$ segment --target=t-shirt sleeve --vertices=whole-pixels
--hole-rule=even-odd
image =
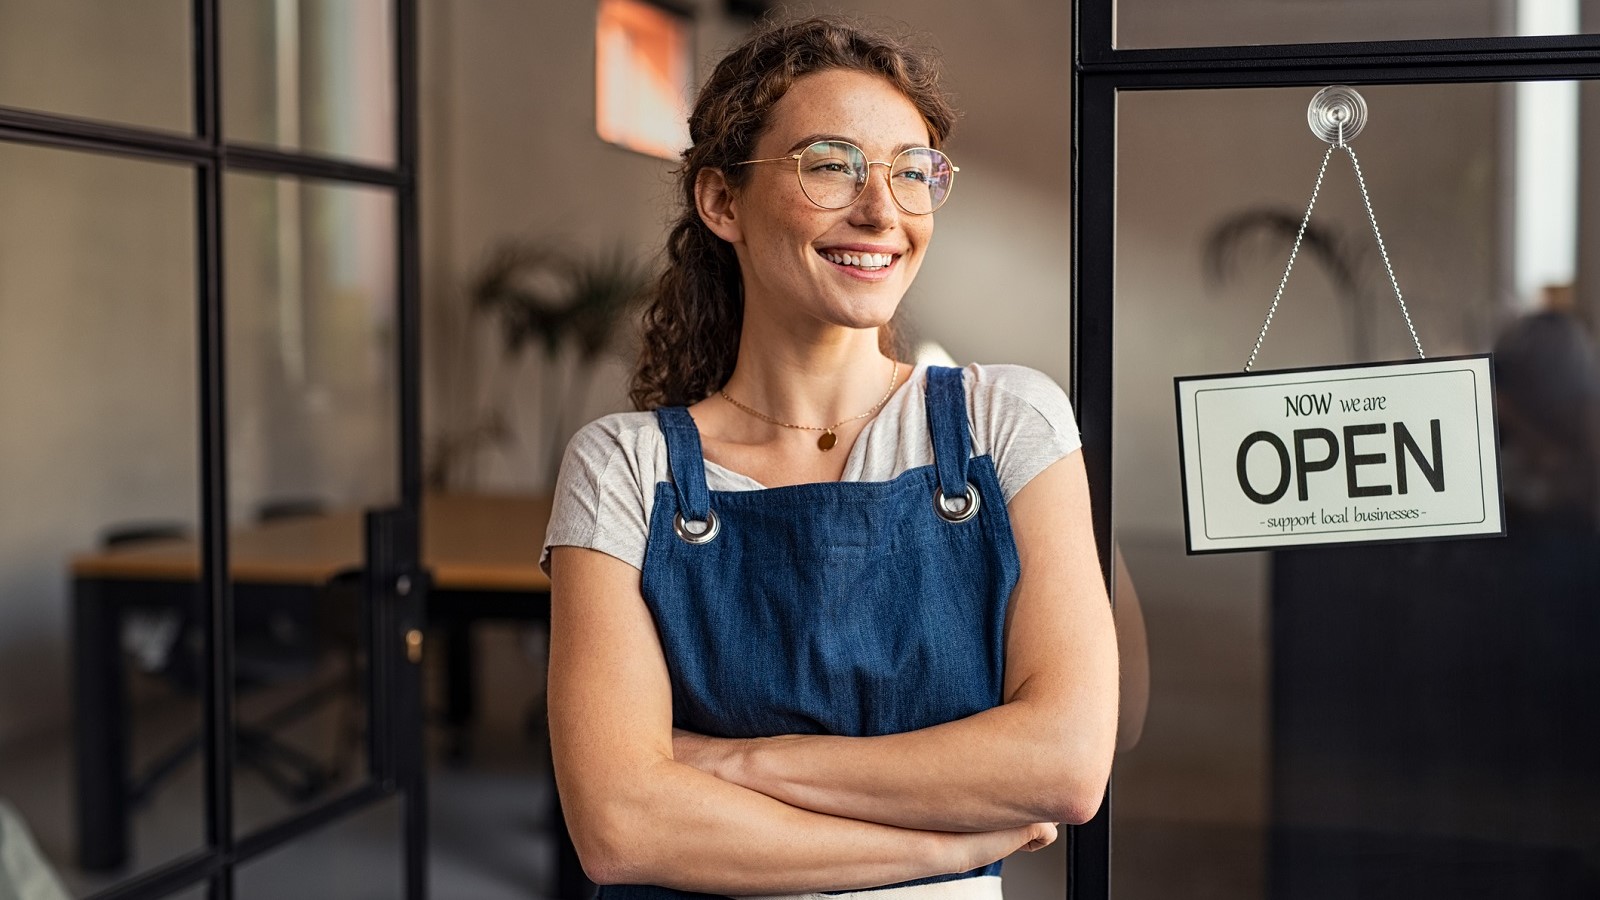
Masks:
[[[1007,503],[1032,479],[1055,462],[1080,449],[1081,439],[1070,402],[1062,389],[1050,377],[1034,369],[1014,365],[970,366],[967,371],[971,422],[979,442],[978,451],[990,453],[994,462]]]
[[[605,417],[584,427],[569,441],[558,476],[550,520],[539,563],[548,575],[550,547],[575,546],[602,551],[642,570],[648,535],[647,501],[640,445],[649,441],[637,424],[630,422],[638,416],[625,414]]]

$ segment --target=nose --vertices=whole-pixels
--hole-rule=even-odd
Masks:
[[[889,162],[867,162],[868,175],[862,191],[851,208],[851,221],[878,230],[884,230],[894,223],[901,211],[893,196],[890,180],[892,171]],[[882,166],[884,170],[882,179],[873,178],[873,171],[876,166]]]

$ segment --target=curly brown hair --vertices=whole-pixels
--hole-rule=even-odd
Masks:
[[[873,31],[843,16],[823,15],[790,22],[769,21],[719,62],[698,96],[689,120],[691,145],[683,154],[683,165],[678,169],[683,207],[666,241],[666,265],[644,315],[642,349],[629,394],[637,410],[697,402],[722,386],[732,374],[739,347],[743,313],[741,272],[732,246],[711,232],[698,215],[694,188],[702,169],[718,169],[734,190],[748,179],[747,168],[733,165],[747,159],[768,122],[769,112],[799,78],[820,71],[843,69],[876,74],[890,81],[917,107],[927,124],[934,147],[948,139],[957,115],[941,85],[936,57],[900,38]],[[893,338],[887,325],[880,330],[880,344],[892,348]]]

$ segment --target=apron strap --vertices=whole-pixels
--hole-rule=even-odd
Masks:
[[[929,367],[927,371],[926,406],[933,447],[935,468],[943,495],[948,498],[966,497],[969,491],[967,473],[971,444],[962,369],[950,367]]]
[[[705,522],[710,512],[709,494],[706,484],[703,453],[698,430],[686,407],[661,407],[655,411],[667,445],[669,468],[677,496],[680,513],[685,520]]]

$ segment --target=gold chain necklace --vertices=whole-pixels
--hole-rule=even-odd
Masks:
[[[814,426],[800,425],[783,422],[733,399],[724,389],[717,390],[720,396],[738,409],[771,424],[792,429],[824,432],[817,440],[818,450],[825,452],[831,450],[837,443],[836,429],[845,424],[873,415],[883,407],[893,393],[898,381],[899,361],[892,361],[891,375],[888,388],[883,396],[867,411],[840,421],[828,426]]]

